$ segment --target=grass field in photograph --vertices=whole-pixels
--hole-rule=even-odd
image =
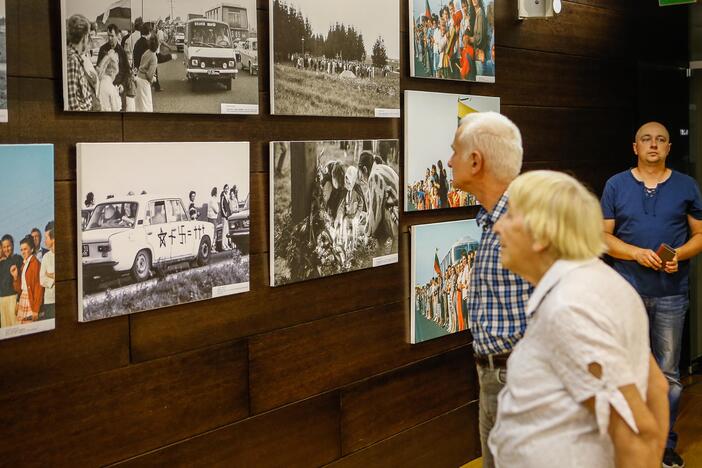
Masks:
[[[309,115],[374,117],[376,108],[389,109],[400,109],[400,86],[398,74],[391,74],[386,77],[377,77],[373,79],[345,78],[320,72],[298,69],[291,65],[275,64],[274,96],[275,102],[275,114],[292,115]]]

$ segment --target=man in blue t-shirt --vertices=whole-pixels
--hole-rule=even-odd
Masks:
[[[669,133],[661,123],[650,122],[643,125],[636,134],[633,149],[638,159],[636,167],[613,176],[607,181],[601,201],[605,222],[605,235],[614,268],[635,287],[643,299],[650,320],[651,349],[670,385],[670,430],[663,461],[664,467],[682,467],[685,463],[675,451],[678,436],[673,430],[682,389],[679,372],[679,361],[684,321],[689,303],[689,259],[702,252],[702,199],[698,185],[691,177],[667,168],[665,163],[671,147]],[[676,250],[672,261],[663,262],[657,252],[663,242]]]

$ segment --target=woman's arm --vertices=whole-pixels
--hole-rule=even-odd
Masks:
[[[647,398],[643,400],[636,386],[632,384],[623,386],[619,388],[633,414],[634,420],[638,429],[638,433],[634,432],[622,417],[617,410],[610,411],[610,415],[608,431],[613,443],[615,452],[615,463],[618,468],[656,468],[660,467],[667,437],[669,420],[668,395],[668,385],[666,380],[652,356],[650,356]],[[590,372],[597,378],[601,378],[602,372],[600,365],[593,362],[589,367]],[[585,400],[585,405],[591,412],[595,413],[595,397]]]

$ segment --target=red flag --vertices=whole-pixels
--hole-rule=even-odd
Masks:
[[[438,276],[440,277],[442,276],[441,269],[438,257],[437,252],[435,252],[434,267],[434,269]]]
[[[429,0],[425,0],[426,7],[425,8],[425,17],[429,19],[431,19],[432,16],[430,6],[429,4]]]

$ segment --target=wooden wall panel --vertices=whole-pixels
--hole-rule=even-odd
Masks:
[[[342,454],[348,454],[422,423],[478,398],[477,387],[477,376],[474,371],[472,346],[466,346],[447,353],[368,380],[352,386],[342,391]]]
[[[389,370],[466,344],[469,338],[469,333],[458,333],[439,340],[434,340],[417,345],[407,345],[404,331],[407,318],[407,302],[400,302],[341,315],[254,337],[250,341],[250,379],[252,411],[257,413],[351,383],[356,380]]]
[[[3,465],[16,466],[39,462],[46,466],[71,465],[75,466],[102,465],[142,452],[242,419],[248,415],[246,343],[235,343],[99,374],[74,381],[0,398],[0,427],[5,428],[0,443]],[[26,448],[28,438],[38,441],[31,449]]]
[[[339,421],[338,395],[330,393],[236,423],[118,464],[119,467],[185,467],[200,466],[204,467],[221,466],[256,467],[304,467],[321,466],[339,457],[338,437]]]
[[[76,114],[63,112],[59,2],[54,0],[7,0],[9,123],[0,125],[1,143],[54,143],[55,151],[58,297],[57,330],[0,342],[0,427],[8,428],[0,439],[0,458],[5,465],[99,465],[120,462],[131,465],[309,466],[330,463],[339,466],[460,466],[479,454],[477,410],[473,364],[470,355],[471,336],[467,332],[412,346],[407,344],[409,296],[409,226],[472,217],[476,208],[401,215],[399,264],[269,289],[268,143],[273,140],[403,138],[402,120],[390,119],[269,116],[268,0],[257,0],[260,57],[260,116]],[[76,143],[123,141],[250,141],[252,232],[250,261],[252,292],[89,323],[77,323],[76,260]],[[666,10],[628,0],[565,0],[563,15],[549,20],[516,20],[517,0],[497,0],[495,8],[497,71],[496,84],[449,82],[409,78],[407,0],[397,0],[401,7],[402,89],[501,96],[503,112],[519,125],[524,137],[525,169],[556,169],[574,173],[598,192],[611,174],[632,164],[630,142],[635,120],[636,59],[673,63],[686,53],[684,9]],[[666,41],[650,42],[650,30],[674,30]],[[34,443],[25,449],[28,433]]]
[[[473,402],[410,429],[376,444],[347,456],[329,465],[330,468],[353,468],[357,467],[370,468],[402,467],[407,468],[457,468],[480,455],[480,445],[478,429],[476,422],[478,417],[478,402]]]

